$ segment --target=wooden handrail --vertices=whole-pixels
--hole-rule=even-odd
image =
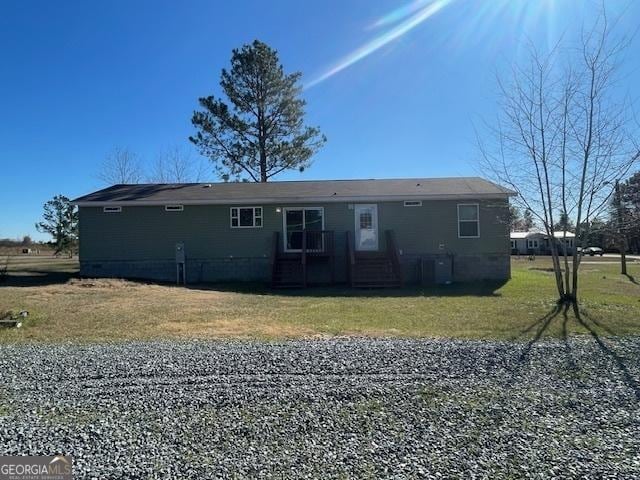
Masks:
[[[279,235],[277,231],[274,231],[272,238],[272,249],[270,258],[271,266],[271,272],[272,284],[274,281],[275,275],[277,262],[278,252],[278,243]]]
[[[393,230],[386,230],[385,233],[387,242],[387,255],[390,260],[392,264],[393,269],[401,285],[403,281],[402,278],[402,273],[400,259],[398,250],[395,239],[395,235]]]
[[[307,232],[305,229],[302,233],[302,248],[301,257],[302,267],[303,287],[307,287],[307,268],[306,264],[307,244]]]
[[[353,271],[355,263],[355,259],[354,246],[351,240],[351,232],[346,230],[346,239],[347,261],[347,280],[353,288],[354,283],[353,280]]]
[[[301,260],[304,265],[306,263],[307,245],[307,231],[303,229],[302,233],[302,237],[301,256]]]
[[[346,235],[346,239],[348,256],[348,260],[351,265],[355,265],[355,257],[354,246],[351,240],[351,232],[347,230]]]
[[[301,244],[305,241],[306,248],[301,248],[298,250],[301,254],[304,249],[307,257],[316,253],[320,253],[333,254],[334,244],[333,237],[334,239],[334,232],[330,230],[296,230],[287,232],[287,234],[300,234]]]
[[[272,237],[272,248],[270,258],[270,262],[273,266],[276,262],[278,254],[278,240],[279,235],[277,231],[274,231]]]

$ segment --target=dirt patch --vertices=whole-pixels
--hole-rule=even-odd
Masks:
[[[144,285],[126,280],[122,279],[77,279],[75,278],[68,281],[67,284],[69,286],[83,288],[106,288],[113,289],[136,288]]]

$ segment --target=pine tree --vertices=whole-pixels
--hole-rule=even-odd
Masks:
[[[36,228],[39,232],[46,233],[52,236],[55,247],[55,253],[58,254],[65,251],[71,253],[75,244],[77,239],[78,219],[78,214],[75,206],[71,204],[69,199],[62,195],[57,195],[53,199],[46,202],[44,206],[43,221],[36,224]]]
[[[305,102],[301,97],[300,73],[285,74],[276,51],[258,40],[233,51],[230,70],[222,69],[220,85],[229,102],[210,96],[198,99],[202,110],[193,113],[192,123],[198,131],[190,140],[198,147],[201,153],[211,159],[222,178],[250,179],[256,182],[264,182],[281,172],[292,169],[302,171],[310,165],[312,155],[327,141],[318,128],[305,126],[303,119]]]

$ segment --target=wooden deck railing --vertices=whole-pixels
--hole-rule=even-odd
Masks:
[[[279,237],[279,233],[274,230],[272,238],[272,248],[270,258],[271,274],[272,284],[275,277],[277,267],[278,251],[279,246],[278,245]]]
[[[287,253],[302,253],[307,256],[318,255],[322,256],[334,254],[334,232],[327,230],[300,230],[296,231],[291,231],[287,232],[288,239],[288,243],[290,247]],[[299,242],[300,248],[291,248],[291,245]],[[297,242],[291,241],[297,237]]]
[[[302,281],[304,289],[307,285],[307,232],[303,230],[302,235],[302,249],[301,253],[302,273],[303,280]]]
[[[403,282],[402,277],[403,277],[402,273],[399,253],[396,242],[394,230],[386,230],[385,233],[386,237],[387,255],[392,265],[394,272],[400,283],[401,286]]]
[[[346,231],[346,241],[347,263],[347,279],[350,285],[353,286],[353,271],[355,264],[355,255],[354,246],[351,233],[350,231]]]
[[[307,274],[309,259],[317,257],[328,260],[329,269],[331,278],[331,284],[335,283],[335,261],[334,232],[327,230],[318,231],[313,230],[286,231],[284,245],[278,245],[279,233],[274,231],[273,240],[273,246],[271,255],[272,267],[272,279],[275,279],[276,274],[279,262],[299,262],[301,266],[301,283],[303,287],[307,287]]]

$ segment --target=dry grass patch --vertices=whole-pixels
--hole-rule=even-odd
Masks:
[[[247,338],[266,337],[300,337],[314,332],[299,325],[279,324],[269,308],[262,308],[259,296],[211,290],[199,290],[114,279],[71,279],[67,283],[32,287],[10,287],[5,291],[15,293],[13,299],[6,295],[0,295],[0,305],[10,302],[20,308],[30,309],[31,315],[24,330],[2,332],[5,341],[30,339],[50,341],[82,339],[87,340],[106,340],[166,337],[243,337]]]
[[[193,286],[189,288],[113,279],[77,279],[72,276],[76,267],[66,259],[57,259],[50,264],[33,262],[28,271],[16,270],[5,287],[0,287],[0,311],[25,309],[31,313],[21,330],[0,331],[0,342],[29,341],[92,341],[161,338],[283,338],[352,335],[412,337],[510,338],[527,339],[537,334],[537,322],[554,307],[555,292],[548,259],[513,261],[513,279],[504,285],[478,284],[396,290],[354,290],[344,287],[283,291],[272,291],[260,285]],[[595,319],[611,332],[622,335],[640,333],[640,286],[632,280],[640,277],[640,265],[630,265],[631,277],[619,276],[617,264],[603,264],[585,266],[582,273],[584,306]],[[582,334],[587,333],[584,327],[572,317],[566,322],[559,316],[546,326],[541,335],[563,336],[565,332]]]

